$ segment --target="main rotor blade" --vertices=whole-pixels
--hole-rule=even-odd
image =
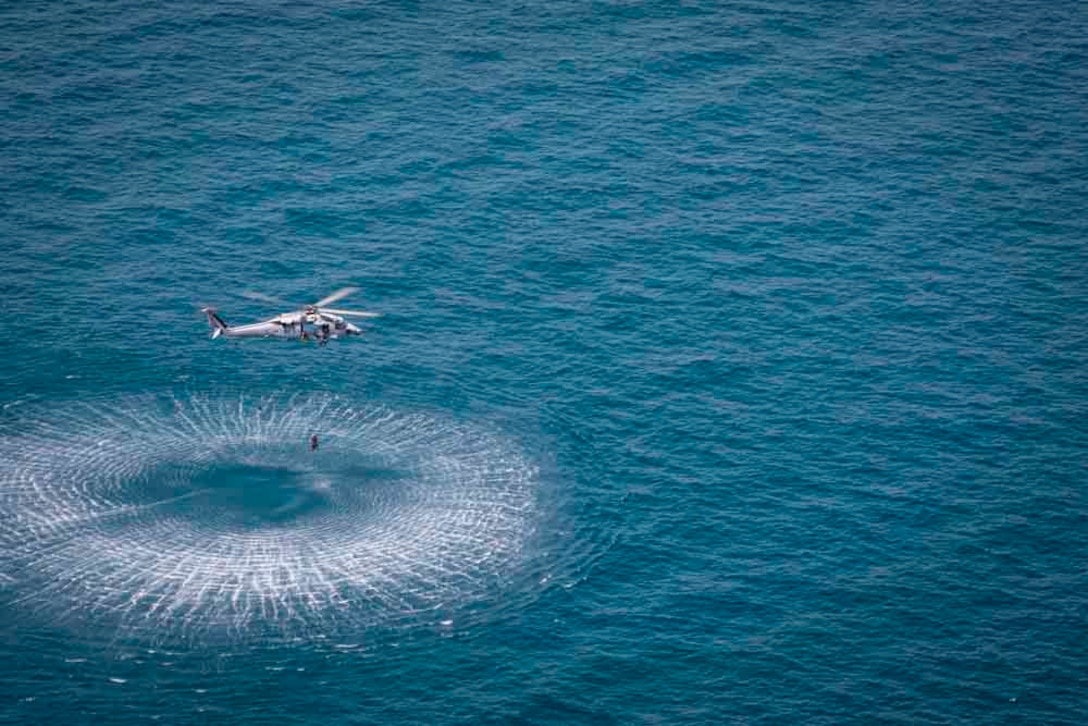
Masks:
[[[320,312],[327,312],[335,315],[346,316],[365,317],[370,318],[381,317],[380,313],[364,311],[357,311],[326,308],[319,308]]]
[[[326,305],[331,304],[359,290],[359,287],[345,287],[335,292],[313,304],[314,307],[320,308]]]
[[[249,299],[280,305],[284,305],[290,307],[294,306],[290,303],[285,302],[281,299],[255,291],[245,291],[240,294]]]

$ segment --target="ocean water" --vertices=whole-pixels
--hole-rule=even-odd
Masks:
[[[629,2],[27,2],[0,6],[0,341],[0,721],[22,723],[908,723],[1079,724],[1088,712],[1088,257],[1088,15],[1079,3]],[[380,312],[363,337],[319,347],[295,342],[212,340],[199,307],[212,304],[229,323],[254,321],[351,285],[361,290],[340,304]],[[253,289],[291,302],[280,307],[242,296]]]

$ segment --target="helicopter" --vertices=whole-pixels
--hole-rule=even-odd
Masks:
[[[295,339],[302,341],[316,340],[320,345],[325,345],[329,339],[360,335],[364,332],[358,327],[346,321],[344,317],[379,318],[381,313],[330,308],[326,307],[358,291],[358,287],[344,287],[311,305],[305,305],[296,311],[283,313],[263,321],[236,326],[228,325],[218,314],[216,308],[206,307],[201,309],[212,328],[211,338],[272,338]],[[244,297],[268,302],[283,303],[278,299],[255,292],[245,292]]]

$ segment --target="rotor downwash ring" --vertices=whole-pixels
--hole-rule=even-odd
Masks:
[[[19,422],[17,432],[0,431],[0,596],[60,619],[86,619],[130,632],[169,635],[277,633],[287,636],[417,622],[486,597],[515,572],[537,520],[538,469],[509,442],[490,432],[424,413],[402,413],[378,406],[360,406],[330,395],[290,399],[122,400]],[[313,432],[321,435],[321,448],[311,454],[306,443]]]

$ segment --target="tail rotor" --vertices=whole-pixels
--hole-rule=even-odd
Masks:
[[[203,307],[200,311],[207,316],[208,321],[212,328],[211,338],[216,339],[222,335],[225,330],[229,327],[218,315],[216,309],[211,307]]]

